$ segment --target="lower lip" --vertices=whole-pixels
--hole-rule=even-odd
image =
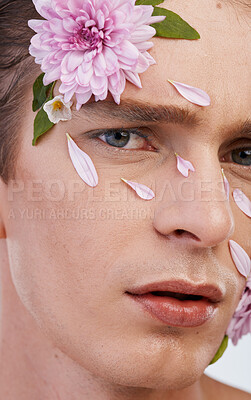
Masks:
[[[150,293],[138,295],[129,294],[130,297],[142,305],[144,310],[148,311],[152,316],[169,325],[183,327],[193,327],[200,326],[213,317],[216,310],[215,306],[205,299],[196,301],[190,300],[179,300],[176,298],[165,296],[157,296]]]

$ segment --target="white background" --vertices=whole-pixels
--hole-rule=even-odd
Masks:
[[[227,349],[221,358],[214,364],[210,366],[205,370],[205,374],[212,378],[227,384],[246,391],[251,393],[251,334],[247,334],[241,338],[236,346],[232,344],[231,340],[229,340]]]

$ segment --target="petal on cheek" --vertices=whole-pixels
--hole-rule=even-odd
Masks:
[[[247,278],[250,273],[251,269],[251,262],[250,258],[246,252],[239,244],[232,240],[229,240],[229,243],[231,255],[236,267],[240,274]]]
[[[121,178],[121,180],[122,180],[135,190],[139,197],[140,197],[145,200],[150,200],[154,198],[155,196],[154,192],[151,189],[144,185]]]
[[[78,147],[74,141],[67,132],[66,134],[68,141],[68,148],[70,157],[73,164],[78,174],[85,183],[90,186],[93,187],[97,186],[98,182],[98,177],[97,172],[93,163],[90,157],[83,151]]]
[[[230,188],[229,182],[228,181],[226,177],[223,169],[222,168],[222,173],[223,177],[224,187],[226,194],[228,200],[229,200]]]
[[[233,197],[235,201],[235,202],[241,211],[247,215],[249,217],[251,217],[251,202],[247,196],[240,190],[239,189],[235,189],[233,193]]]
[[[175,154],[177,158],[177,168],[182,175],[186,177],[188,177],[189,171],[190,170],[194,172],[195,172],[195,169],[191,162],[185,160],[176,153]]]
[[[168,80],[178,91],[185,99],[194,104],[201,106],[208,106],[212,103],[209,96],[206,92],[201,89],[182,83],[171,80]]]

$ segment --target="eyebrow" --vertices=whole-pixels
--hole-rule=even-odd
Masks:
[[[236,6],[236,4],[244,9],[250,9],[250,2],[247,0],[224,0],[222,1],[226,4],[228,4],[228,3],[234,6],[235,4]]]
[[[236,137],[238,136],[242,137],[247,136],[251,138],[251,119],[248,118],[243,122],[240,121],[236,123],[229,127],[223,127],[223,129],[222,130],[227,132],[228,134],[230,133],[232,137]]]
[[[198,117],[198,111],[192,111],[187,108],[174,105],[159,105],[130,100],[124,100],[118,105],[112,101],[90,102],[81,107],[79,111],[73,111],[73,116],[80,119],[83,115],[88,119],[93,120],[93,118],[109,121],[113,119],[123,120],[127,122],[152,122],[170,124],[170,123],[183,125],[189,127],[198,127],[204,122],[202,118]],[[248,118],[244,121],[240,121],[220,127],[219,130],[233,137],[251,136],[251,119]]]
[[[149,122],[170,123],[184,125],[192,127],[200,125],[202,123],[202,119],[197,116],[198,111],[194,112],[186,108],[172,105],[153,105],[151,104],[132,101],[125,101],[125,100],[120,103],[119,107],[116,103],[109,101],[85,104],[85,106],[80,108],[78,112],[73,112],[74,116],[80,117],[80,112],[84,114],[88,119],[93,117],[101,119],[110,120],[115,118],[120,120],[124,120],[128,122]]]

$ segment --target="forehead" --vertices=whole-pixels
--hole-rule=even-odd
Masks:
[[[161,6],[176,12],[198,31],[202,37],[198,40],[189,40],[153,38],[154,46],[150,51],[157,63],[140,76],[142,83],[143,89],[139,90],[129,84],[122,97],[138,98],[143,101],[147,99],[153,100],[161,104],[173,101],[177,103],[182,101],[173,88],[166,80],[171,79],[204,89],[211,96],[212,106],[205,112],[217,108],[218,113],[231,112],[234,119],[246,119],[250,103],[250,92],[248,88],[250,64],[250,33],[249,24],[246,16],[238,12],[232,5],[212,0],[191,0],[187,2],[179,0],[167,0]]]

